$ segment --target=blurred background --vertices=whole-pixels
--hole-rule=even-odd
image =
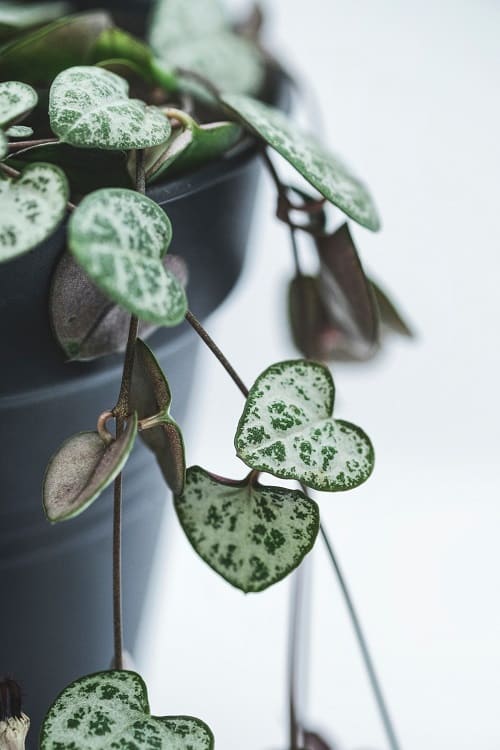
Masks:
[[[371,481],[350,493],[318,496],[324,524],[330,532],[360,612],[404,750],[499,750],[500,608],[498,597],[500,574],[500,508],[497,475],[500,364],[498,351],[500,230],[499,226],[500,122],[500,4],[494,0],[421,0],[418,5],[392,0],[267,0],[267,45],[317,95],[324,119],[324,138],[370,185],[382,215],[384,227],[378,235],[350,225],[367,270],[394,295],[417,333],[415,341],[392,337],[378,358],[369,364],[333,366],[337,390],[336,415],[360,424],[372,436],[378,461]],[[258,595],[243,595],[212,572],[193,552],[173,516],[169,517],[150,595],[157,602],[143,628],[144,649],[137,659],[149,684],[153,710],[200,715],[214,727],[218,750],[278,750],[286,747],[286,634],[290,584],[287,580]],[[311,558],[311,658],[307,710],[310,726],[323,729],[344,750],[386,750],[386,743],[338,587],[319,539]],[[286,227],[274,219],[275,194],[268,177],[263,178],[246,270],[230,300],[206,326],[249,385],[269,363],[296,356],[286,326],[286,288],[293,271]],[[246,470],[234,456],[233,435],[243,404],[239,393],[210,353],[201,353],[196,392],[185,426],[189,464],[199,463],[216,473],[240,479]],[[312,131],[321,125],[311,96],[297,97],[294,115]],[[275,158],[282,175],[287,168]],[[246,3],[233,2],[235,12]]]

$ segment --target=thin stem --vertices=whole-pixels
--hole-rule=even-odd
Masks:
[[[302,734],[300,721],[297,708],[298,665],[300,657],[301,635],[300,618],[304,603],[304,585],[305,569],[303,563],[296,571],[293,577],[291,597],[288,654],[289,709],[289,720],[290,746],[291,750],[299,750],[302,743]]]
[[[37,139],[21,141],[10,142],[8,145],[8,151],[14,151],[35,146],[47,144],[59,143],[59,138],[45,138],[43,139]]]
[[[296,229],[290,225],[289,225],[291,241],[292,253],[294,261],[297,276],[303,276],[300,261],[297,239],[296,234]]]
[[[185,317],[186,320],[212,352],[225,369],[246,399],[248,397],[249,391],[240,377],[228,360],[204,328],[191,311],[188,310]]]

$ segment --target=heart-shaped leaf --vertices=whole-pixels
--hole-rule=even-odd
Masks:
[[[12,0],[8,1],[0,2],[0,40],[4,40],[19,33],[19,32],[59,18],[65,15],[69,10],[69,4],[65,2],[33,2],[28,5],[23,2],[16,2]]]
[[[106,443],[97,432],[92,431],[79,433],[66,440],[50,460],[45,475],[43,487],[43,506],[49,521],[57,522],[73,518],[81,513],[92,504],[121,471],[131,452],[137,432],[137,415],[133,414],[128,421],[126,429],[118,439]]]
[[[345,421],[332,419],[334,399],[334,384],[329,370],[321,364],[300,360],[282,362],[272,365],[259,376],[250,391],[235,437],[236,454],[252,468],[286,479],[295,479],[315,489],[329,491],[349,490],[365,482],[373,470],[374,454],[372,445],[366,434],[357,426]]]
[[[300,564],[305,555],[312,549],[319,529],[319,511],[316,503],[298,491],[261,485],[249,477],[242,481],[233,481],[212,475],[198,466],[188,468],[184,494],[175,499],[175,507],[181,524],[191,544],[204,561],[231,584],[245,592],[258,592],[281,580]]]
[[[98,67],[88,66],[77,66],[63,71],[55,79],[50,90],[49,109],[51,128],[62,141],[81,147],[94,147],[104,149],[120,149],[124,150],[144,148],[156,145],[166,141],[170,134],[170,125],[168,120],[157,107],[146,106],[144,102],[128,98],[128,83],[120,76]]]
[[[21,120],[36,106],[38,100],[38,96],[36,92],[31,86],[19,81],[7,81],[0,84],[0,128],[7,128]]]
[[[157,750],[213,750],[214,742],[212,733],[206,724],[198,719],[186,716],[151,717],[146,687],[140,676],[133,672],[121,670],[101,672],[83,677],[66,687],[51,706],[43,722],[40,737],[40,750],[61,750],[65,748],[76,750],[109,750],[116,748],[135,750],[142,748],[153,748]]]
[[[370,282],[379,312],[381,321],[384,327],[406,337],[412,338],[414,335],[412,330],[387,294],[382,290],[380,286],[372,280]]]
[[[379,315],[371,285],[365,274],[347,224],[343,224],[335,233],[317,236],[315,241],[320,261],[318,289],[330,319],[343,334],[339,339],[337,350],[355,359],[366,359],[373,355],[378,347],[379,339]]]
[[[29,251],[45,239],[54,231],[65,215],[69,191],[67,181],[62,171],[54,165],[42,163],[36,163],[25,168],[21,176],[16,179],[0,179],[0,263]]]
[[[294,166],[301,175],[327,199],[360,224],[375,231],[381,227],[376,208],[366,186],[357,178],[350,171],[338,157],[327,150],[311,136],[303,133],[294,125],[290,123],[289,118],[278,110],[248,96],[235,94],[226,94],[221,97],[222,102],[250,129]]]
[[[155,455],[163,475],[174,495],[182,494],[184,487],[186,470],[183,438],[179,427],[169,414],[171,395],[167,379],[152,352],[142,340],[137,338],[129,400],[130,408],[137,412],[140,420],[148,419],[152,425],[140,433],[142,439]]]
[[[60,346],[70,360],[90,360],[116,352],[125,351],[131,314],[113,302],[96,286],[70,253],[63,253],[52,278],[49,302],[49,308],[53,332]],[[167,254],[162,260],[165,269],[176,277],[180,284],[186,287],[188,271],[185,262],[178,256]],[[144,340],[158,328],[152,324],[139,321],[139,334]]]
[[[76,14],[53,22],[19,37],[0,48],[0,68],[5,78],[13,78],[33,84],[50,82],[60,72],[72,66],[87,62],[89,53],[102,31],[113,25],[111,17],[102,10],[86,13]]]
[[[289,286],[289,317],[292,336],[295,346],[306,358],[321,361],[328,361],[333,358],[341,343],[345,338],[341,329],[332,322],[327,312],[319,291],[317,278],[300,274],[293,279]]]
[[[178,325],[183,319],[188,308],[184,289],[174,275],[164,269],[162,259],[168,248],[171,238],[171,227],[169,219],[161,208],[149,198],[134,191],[116,188],[98,190],[85,197],[71,216],[68,226],[68,243],[72,253],[91,278],[110,298],[141,319],[153,323],[168,326]]]
[[[33,130],[30,126],[17,125],[13,125],[7,129],[6,134],[8,137],[13,138],[22,139],[31,137],[33,134]]]

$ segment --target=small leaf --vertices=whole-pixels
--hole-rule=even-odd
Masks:
[[[188,468],[184,494],[174,500],[179,520],[191,544],[204,561],[231,584],[245,592],[259,592],[281,580],[297,567],[313,546],[319,529],[319,512],[317,504],[298,491],[260,485],[248,477],[242,481],[233,481],[212,475],[198,466]]]
[[[64,689],[49,709],[42,726],[40,737],[40,750],[61,750],[66,747],[75,750],[109,750],[115,748],[170,750],[213,750],[214,742],[212,733],[206,724],[198,719],[186,716],[151,717],[146,687],[140,676],[130,670],[100,672],[80,678]]]
[[[318,288],[331,322],[344,334],[338,340],[337,351],[345,354],[351,359],[366,359],[373,355],[378,347],[379,339],[379,317],[374,295],[370,283],[366,277],[347,224],[343,224],[334,234],[318,236],[315,241],[320,261]]]
[[[70,7],[68,3],[64,2],[33,2],[28,5],[22,2],[6,1],[0,3],[0,39],[4,40],[19,33],[19,32],[59,18],[67,13]]]
[[[19,81],[7,81],[0,84],[0,128],[7,128],[27,116],[37,104],[38,96],[35,90],[30,86]]]
[[[7,129],[6,134],[8,136],[11,138],[17,138],[21,139],[28,138],[32,136],[34,132],[32,128],[28,126],[18,125],[13,125]]]
[[[142,340],[138,339],[136,343],[132,378],[129,401],[131,410],[137,411],[140,421],[155,416],[155,425],[140,432],[141,438],[155,455],[166,482],[175,496],[183,493],[186,471],[184,445],[181,430],[169,414],[171,395],[167,379],[152,352]]]
[[[278,110],[248,96],[233,94],[226,94],[221,97],[222,102],[252,131],[260,137],[294,166],[302,176],[326,198],[354,220],[367,228],[375,231],[380,228],[380,221],[373,201],[365,185],[353,175],[339,158],[327,150],[311,136],[303,133],[290,123],[289,118]]]
[[[8,150],[8,142],[4,132],[0,129],[0,160],[7,154]],[[1,214],[0,216],[0,228],[2,223]],[[2,192],[1,183],[0,184],[0,196]],[[1,254],[0,256],[0,262],[1,260]]]
[[[333,357],[345,337],[342,331],[330,320],[319,291],[317,277],[299,275],[292,280],[289,286],[289,315],[292,337],[295,345],[302,355],[309,359],[328,361]]]
[[[126,346],[130,317],[129,312],[113,302],[96,286],[70,253],[63,253],[52,278],[49,302],[49,308],[52,327],[55,337],[68,358],[74,361],[90,360],[116,352],[123,352]],[[162,260],[165,269],[174,275],[182,286],[187,286],[187,268],[183,259],[178,256],[167,254]],[[139,327],[139,335],[144,339],[151,335],[158,327],[140,320]]]
[[[71,216],[68,226],[68,242],[72,253],[94,282],[113,300],[138,317],[152,323],[169,326],[176,325],[182,321],[187,310],[187,303],[185,291],[174,275],[164,269],[162,259],[171,241],[171,227],[169,219],[161,208],[149,198],[131,190],[112,188],[99,190],[86,196]]]
[[[412,338],[414,335],[412,330],[394,304],[385,292],[371,279],[370,283],[375,296],[376,303],[379,311],[382,324],[388,329],[407,337]]]
[[[303,735],[304,743],[304,750],[336,750],[336,746],[331,743],[326,741],[321,735],[315,732],[309,731],[304,731]]]
[[[33,84],[50,82],[60,72],[72,66],[85,63],[92,47],[103,30],[113,25],[111,17],[103,11],[85,13],[72,15],[53,22],[19,37],[0,48],[0,68],[5,78],[14,78]]]
[[[295,479],[315,489],[327,491],[340,491],[352,489],[367,480],[373,469],[374,453],[370,440],[360,428],[346,421],[333,419],[334,385],[329,370],[318,363],[297,360],[278,363],[271,366],[260,375],[251,389],[236,432],[235,443],[237,454],[249,467],[286,479]]]
[[[68,185],[63,172],[53,164],[37,163],[26,167],[18,179],[0,179],[0,263],[29,251],[49,236],[64,218],[68,196]]]
[[[128,419],[127,427],[120,437],[109,444],[105,443],[97,432],[81,432],[66,440],[51,459],[48,465],[43,484],[43,503],[45,512],[49,521],[57,522],[73,518],[81,513],[92,504],[121,471],[131,452],[137,432],[137,414]]]
[[[146,106],[144,102],[128,98],[128,83],[122,78],[99,67],[85,66],[77,66],[64,71],[57,76],[51,87],[49,101],[49,113],[52,131],[63,141],[76,146],[126,150],[154,146],[167,140],[170,133],[170,125],[167,119],[157,107]]]

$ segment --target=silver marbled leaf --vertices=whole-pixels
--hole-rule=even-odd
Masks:
[[[0,128],[6,128],[20,121],[31,112],[38,102],[38,96],[35,90],[27,84],[20,81],[5,81],[0,84]]]
[[[13,138],[22,139],[31,137],[33,134],[33,130],[30,126],[17,125],[13,125],[7,129],[6,134],[8,137]]]

